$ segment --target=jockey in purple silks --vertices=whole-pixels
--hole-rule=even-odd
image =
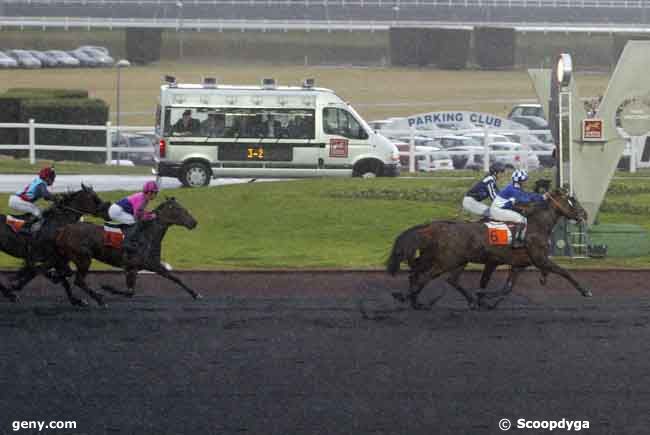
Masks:
[[[129,226],[125,232],[125,238],[123,244],[124,251],[128,253],[138,250],[138,240],[136,236],[140,227],[140,222],[150,220],[156,218],[155,213],[144,210],[148,203],[156,197],[159,191],[158,184],[154,181],[147,181],[144,185],[142,191],[121,199],[109,207],[108,213],[110,218],[115,221]]]

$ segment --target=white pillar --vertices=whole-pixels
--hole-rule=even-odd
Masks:
[[[30,118],[28,122],[29,122],[29,154],[30,164],[33,164],[32,165],[36,163],[35,150],[35,125],[34,127],[35,120]]]

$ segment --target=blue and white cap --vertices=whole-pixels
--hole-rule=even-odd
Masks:
[[[524,182],[528,179],[528,175],[526,171],[522,169],[518,169],[513,172],[512,177],[512,181],[516,183],[519,183]]]

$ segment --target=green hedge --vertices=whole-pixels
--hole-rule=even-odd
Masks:
[[[55,98],[89,98],[88,90],[76,89],[65,89],[43,88],[9,88],[3,96],[25,99],[44,98],[50,99]]]
[[[20,116],[24,123],[31,119],[35,119],[38,123],[65,124],[105,125],[108,118],[109,110],[108,106],[103,100],[82,98],[82,99],[63,98],[59,99],[36,99],[22,100]],[[55,129],[36,129],[36,143],[46,145],[87,146],[106,146],[106,133],[102,131],[72,130]],[[45,159],[87,161],[98,163],[105,162],[105,152],[55,151],[37,151],[37,157]],[[28,143],[28,130],[20,130],[19,140],[23,143]]]
[[[162,41],[162,29],[142,29],[130,28],[126,30],[126,46],[127,58],[130,62],[140,64],[146,64],[159,61],[160,57]]]
[[[88,92],[84,90],[25,88],[14,88],[0,96],[0,122],[27,123],[31,118],[39,123],[104,125],[108,119],[109,108],[104,101],[96,99],[87,99]],[[105,146],[106,141],[105,132],[96,132],[76,130],[36,129],[36,143],[44,145],[95,146]],[[73,160],[97,162],[104,162],[105,152],[53,151],[37,151],[37,158],[47,158],[57,160]],[[0,128],[0,144],[21,144],[25,145],[29,143],[29,129]],[[7,150],[0,153],[17,157],[27,157],[28,150]]]
[[[474,31],[474,44],[476,61],[481,68],[488,69],[512,69],[515,65],[516,33],[514,28],[476,27]]]

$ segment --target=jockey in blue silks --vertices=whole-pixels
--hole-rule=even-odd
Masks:
[[[482,202],[488,198],[493,201],[499,191],[496,183],[499,175],[505,171],[505,166],[500,162],[495,162],[490,166],[488,174],[481,180],[475,184],[466,194],[462,202],[463,209],[473,214],[484,217],[489,217],[490,207]]]
[[[517,204],[522,204],[545,201],[548,196],[547,192],[543,195],[524,191],[523,187],[528,179],[528,175],[525,170],[519,169],[513,172],[512,177],[512,182],[497,194],[490,208],[490,214],[493,219],[501,221],[518,223],[518,229],[515,237],[515,241],[523,241],[525,236],[525,230],[527,221],[525,217],[512,208]]]
[[[42,198],[49,201],[54,201],[54,195],[48,189],[54,182],[56,175],[54,169],[49,167],[45,167],[39,171],[39,176],[35,178],[22,190],[14,194],[9,197],[9,207],[14,210],[18,211],[22,213],[27,213],[31,214],[37,218],[41,217],[42,212],[40,208],[33,203]]]

